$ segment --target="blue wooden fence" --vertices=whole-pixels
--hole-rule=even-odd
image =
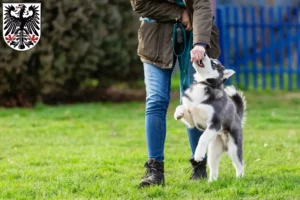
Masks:
[[[294,7],[242,6],[235,6],[229,5],[224,6],[218,5],[216,9],[216,21],[220,31],[220,43],[222,52],[220,59],[226,68],[233,68],[236,72],[235,77],[231,79],[231,83],[235,84],[246,89],[250,88],[259,89],[300,89],[300,20],[299,7]]]

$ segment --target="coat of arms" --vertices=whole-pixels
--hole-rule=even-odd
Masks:
[[[41,3],[3,3],[3,36],[6,43],[12,48],[16,50],[23,51],[28,50],[32,48],[37,44],[40,39],[41,35]]]

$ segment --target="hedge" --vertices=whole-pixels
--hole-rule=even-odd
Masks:
[[[19,52],[12,49],[5,44],[3,39],[0,43],[0,106],[31,106],[39,100],[43,101],[45,96],[53,94],[62,95],[75,93],[79,91],[91,88],[106,88],[114,83],[123,81],[130,82],[142,77],[142,70],[141,63],[136,53],[137,41],[138,18],[132,10],[129,0],[118,0],[114,1],[102,0],[63,0],[59,1],[53,0],[42,1],[42,35],[38,44],[32,49],[25,52]],[[29,2],[23,0],[11,1],[4,2]],[[31,2],[40,2],[38,1],[28,1]],[[2,17],[2,8],[0,11]]]

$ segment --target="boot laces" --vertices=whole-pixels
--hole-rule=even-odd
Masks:
[[[146,178],[149,177],[152,172],[156,172],[158,170],[156,168],[152,167],[151,167],[148,165],[147,165],[144,177],[142,178]]]
[[[193,165],[185,169],[185,173],[190,173],[192,170],[191,176],[192,178],[195,174],[200,173],[201,170],[203,166],[203,164],[204,163],[200,162],[198,163],[196,164],[198,165]]]

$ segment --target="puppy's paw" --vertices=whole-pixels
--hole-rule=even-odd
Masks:
[[[175,111],[174,116],[175,120],[179,120],[183,118],[184,114],[184,107],[181,105],[177,107]]]
[[[194,156],[194,160],[197,162],[200,162],[204,160],[204,157],[199,153],[197,153],[197,150]]]
[[[243,170],[241,171],[236,172],[236,177],[238,178],[242,178],[244,175],[244,171]]]

